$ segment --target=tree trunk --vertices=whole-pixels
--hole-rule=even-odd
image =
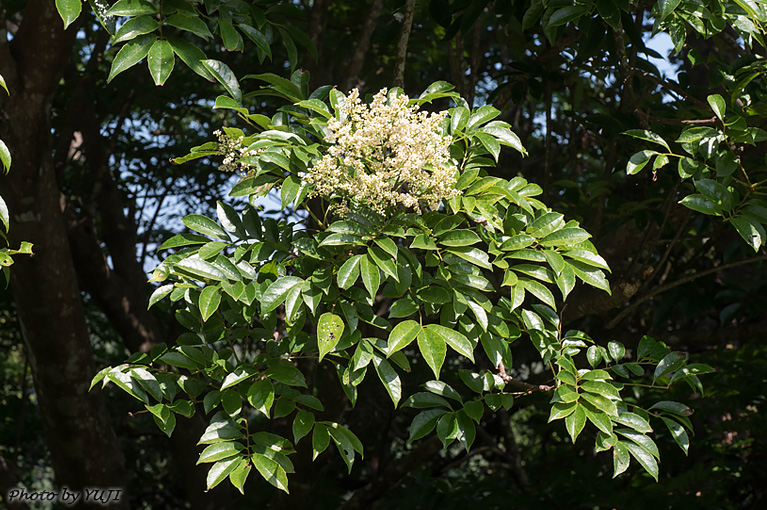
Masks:
[[[66,62],[70,57],[78,26],[72,26],[65,32],[53,2],[46,0],[31,0],[27,5],[22,23],[11,42],[0,41],[0,71],[8,83],[12,98],[3,98],[0,131],[13,156],[13,166],[9,175],[1,179],[0,192],[11,210],[10,241],[15,247],[23,240],[33,242],[35,255],[31,257],[18,257],[11,271],[11,281],[27,352],[31,363],[44,431],[56,476],[57,487],[80,491],[86,488],[124,488],[126,484],[121,452],[100,394],[87,391],[95,370],[91,346],[62,214],[62,207],[53,167],[51,130],[49,114],[51,102]],[[123,493],[115,508],[128,508],[127,494]]]

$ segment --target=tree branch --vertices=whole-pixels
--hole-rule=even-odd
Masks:
[[[384,0],[374,0],[360,32],[358,41],[348,67],[345,80],[342,84],[342,91],[346,92],[353,88],[358,79],[359,74],[362,68],[365,56],[370,46],[371,37],[378,23],[379,18],[383,9]]]
[[[655,296],[676,287],[690,282],[702,277],[727,269],[763,260],[767,260],[767,255],[764,255],[719,266],[703,271],[693,273],[663,286],[656,288],[640,297],[633,303],[622,311],[606,325],[606,329],[612,329],[641,304]]]
[[[402,22],[402,26],[399,38],[397,43],[395,67],[394,66],[393,87],[404,87],[404,80],[405,64],[409,37],[411,30],[414,16],[415,6],[415,0],[406,0],[404,17]]]

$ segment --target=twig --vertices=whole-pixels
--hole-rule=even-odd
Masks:
[[[701,272],[697,272],[663,286],[657,288],[639,298],[620,313],[606,325],[606,329],[611,329],[615,326],[641,304],[646,301],[657,295],[673,288],[695,280],[713,273],[750,263],[767,260],[767,255],[764,255],[719,266]]]

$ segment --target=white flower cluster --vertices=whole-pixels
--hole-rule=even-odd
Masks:
[[[403,207],[420,213],[423,207],[438,208],[442,199],[459,195],[459,191],[454,188],[456,169],[450,158],[449,149],[451,138],[443,135],[440,124],[448,112],[433,114],[418,111],[418,106],[408,106],[408,96],[388,95],[385,88],[375,95],[370,106],[361,102],[355,88],[340,106],[341,120],[332,119],[327,122],[331,133],[326,139],[331,145],[326,155],[312,167],[306,178],[314,187],[313,195],[341,198],[344,204],[348,201],[367,206],[381,214],[389,207]]]
[[[239,159],[245,156],[256,154],[252,151],[248,151],[242,142],[242,137],[238,138],[231,137],[219,129],[213,133],[218,138],[219,146],[219,154],[224,156],[223,163],[219,166],[219,170],[225,172],[232,172],[239,171],[241,175],[245,176],[252,170],[249,165],[239,162]]]

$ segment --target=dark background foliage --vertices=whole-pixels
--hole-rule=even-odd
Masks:
[[[679,52],[663,55],[678,71],[667,77],[649,59],[655,52],[645,46],[658,11],[653,2],[596,2],[600,9],[552,30],[530,14],[540,1],[370,1],[258,2],[282,25],[303,33],[318,48],[316,60],[299,45],[298,64],[310,73],[312,85],[334,84],[344,91],[354,86],[373,93],[397,80],[398,42],[409,7],[415,8],[402,84],[414,96],[435,80],[450,80],[470,103],[496,105],[524,143],[531,157],[504,154],[496,172],[507,179],[519,174],[543,187],[545,203],[582,223],[611,267],[612,295],[577,287],[564,312],[565,326],[586,330],[602,345],[615,338],[633,350],[645,333],[718,370],[704,379],[706,394],[690,399],[696,433],[686,458],[667,435],[660,434],[661,479],[658,484],[636,467],[613,481],[611,456],[594,454],[588,439],[572,445],[560,422],[547,425],[549,395],[539,394],[520,399],[511,411],[485,416],[472,453],[442,448],[434,438],[406,444],[412,410],[394,411],[381,387],[367,381],[355,408],[348,407],[333,375],[320,366],[314,383],[337,404],[326,413],[344,419],[366,444],[366,455],[348,477],[341,460],[327,453],[311,464],[310,452],[299,450],[289,497],[252,476],[244,498],[223,486],[203,495],[204,474],[194,469],[201,421],[183,421],[170,441],[121,392],[109,390],[85,394],[83,386],[101,366],[120,364],[129,352],[144,351],[159,342],[172,342],[179,331],[169,308],[145,309],[151,286],[146,282],[159,242],[182,230],[181,217],[191,212],[209,213],[234,181],[206,160],[175,166],[168,161],[211,137],[212,130],[236,120],[210,106],[220,89],[179,63],[163,87],[155,87],[143,64],[105,82],[117,49],[89,11],[65,32],[51,0],[0,1],[0,69],[12,93],[0,99],[0,133],[15,156],[11,175],[0,177],[0,192],[12,209],[11,242],[33,241],[36,256],[16,259],[10,288],[0,293],[0,498],[19,483],[30,489],[128,485],[126,508],[247,508],[269,504],[275,508],[464,508],[468,505],[525,508],[762,508],[766,501],[765,338],[765,248],[755,254],[727,222],[686,209],[677,203],[692,190],[673,165],[627,177],[625,168],[630,156],[647,145],[619,133],[632,129],[649,129],[672,141],[688,120],[713,118],[705,99],[709,94],[733,92],[731,77],[763,58],[764,49],[755,42],[752,50],[730,27],[705,39],[691,31]],[[225,61],[239,77],[252,73],[289,74],[293,49],[275,40],[272,59],[262,59],[247,40],[242,51],[225,51],[217,39],[196,41],[208,55]],[[515,377],[540,385],[549,377],[531,346],[514,344]],[[765,157],[760,143],[738,147],[741,158],[758,169]],[[275,106],[258,94],[247,99],[252,110],[270,114]],[[748,86],[756,101],[764,98],[758,80]],[[642,403],[657,396],[638,389],[633,398]],[[615,18],[604,4],[626,7]]]

